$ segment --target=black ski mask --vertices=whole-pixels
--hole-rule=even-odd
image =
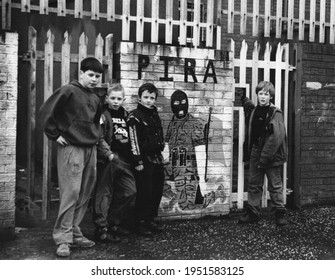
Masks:
[[[188,112],[188,99],[186,93],[180,90],[177,90],[172,94],[171,99],[171,107],[172,111],[177,118],[181,118],[185,117]]]

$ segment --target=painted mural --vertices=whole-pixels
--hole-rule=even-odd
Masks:
[[[189,108],[188,96],[184,91],[176,90],[171,97],[171,108],[173,115],[166,132],[165,141],[168,148],[168,160],[165,165],[165,183],[163,196],[161,206],[170,211],[185,213],[190,212],[202,211],[206,208],[215,203],[223,203],[225,196],[223,186],[219,184],[213,189],[213,185],[207,177],[208,159],[209,131],[212,114],[212,107],[208,108],[207,120],[195,116],[188,112]]]

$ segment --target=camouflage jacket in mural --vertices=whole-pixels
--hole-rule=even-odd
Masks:
[[[179,119],[174,116],[169,124],[166,136],[165,141],[169,143],[171,149],[172,148],[182,146],[188,146],[190,151],[194,151],[194,147],[196,146],[205,144],[204,133],[204,126],[202,122],[198,119],[188,113],[183,119]]]
[[[268,167],[283,165],[282,164],[287,161],[288,153],[288,148],[286,132],[283,117],[282,111],[271,103],[270,108],[265,120],[265,129],[261,132],[261,136],[258,140],[259,160],[260,166],[265,168]],[[246,130],[245,134],[244,153],[244,161],[248,161],[250,157],[251,152],[251,148],[250,141],[252,130],[252,123],[254,114],[256,107],[253,103],[249,98],[242,99],[242,104],[244,108],[245,116]]]
[[[134,166],[142,164],[144,159],[157,164],[161,164],[163,160],[161,153],[164,148],[164,142],[163,131],[160,117],[159,116],[156,107],[151,108],[147,108],[139,103],[136,109],[131,112],[128,118],[127,124],[129,127],[129,132],[133,162],[136,165]]]

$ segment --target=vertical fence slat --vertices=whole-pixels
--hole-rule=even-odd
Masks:
[[[259,32],[259,2],[258,0],[254,0],[253,3],[253,24],[252,28],[253,32],[252,34],[257,37]]]
[[[60,16],[66,16],[66,4],[65,0],[58,0],[57,11],[57,15]]]
[[[48,0],[40,0],[40,14],[47,14],[49,13],[48,6]]]
[[[199,27],[200,19],[200,0],[194,0],[194,12],[193,37],[193,45],[194,47],[198,47],[199,46],[200,32],[200,25]]]
[[[330,21],[330,44],[335,44],[335,0],[331,0],[331,4]]]
[[[294,39],[293,38],[294,20],[294,0],[289,0],[288,3],[288,19],[287,38],[290,40]]]
[[[70,81],[70,59],[71,55],[70,51],[71,41],[71,36],[69,36],[67,30],[64,34],[64,41],[62,45],[61,58],[61,70],[62,68],[61,75],[61,85],[65,85],[69,83]]]
[[[115,0],[110,0],[108,1],[107,2],[107,21],[115,21]]]
[[[304,40],[305,22],[305,0],[300,0],[299,3],[299,40]]]
[[[100,33],[99,33],[96,39],[95,46],[95,58],[97,58],[103,65],[103,55],[104,41]],[[102,80],[101,79],[98,85],[100,88],[101,84]]]
[[[30,60],[29,79],[27,111],[28,122],[27,123],[27,180],[27,197],[34,197],[35,173],[35,142],[32,140],[35,139],[36,117],[36,41],[37,33],[35,29],[31,26],[29,26],[28,31],[28,50],[30,54]]]
[[[21,0],[21,11],[24,12],[28,12],[28,14],[31,10],[31,6],[30,8],[31,4],[31,1],[29,0]]]
[[[233,33],[234,31],[234,0],[228,0],[228,21],[227,32],[229,33]]]
[[[49,217],[48,216],[50,205],[49,203],[50,199],[50,191],[51,176],[52,154],[52,145],[51,140],[48,139],[44,133],[43,142],[43,165],[42,202],[42,219],[45,220]],[[44,73],[44,100],[47,100],[51,95],[53,91],[53,68],[54,40],[54,36],[49,28],[47,35],[47,41],[45,44],[45,50]]]
[[[222,31],[221,24],[221,16],[222,4],[222,0],[217,0],[217,11],[216,28],[216,48],[217,50],[221,50],[221,29]]]
[[[272,48],[269,42],[267,42],[265,51],[264,56],[264,65],[265,63],[264,70],[264,80],[266,81],[270,81],[270,64],[271,50]]]
[[[255,89],[258,83],[258,69],[259,53],[260,49],[259,46],[258,41],[255,41],[252,56],[252,74],[251,93],[251,99],[254,103],[255,105],[257,102],[257,97],[256,99]]]
[[[11,0],[2,0],[2,29],[5,30],[10,30],[11,28]]]
[[[237,208],[239,209],[243,209],[244,201],[244,173],[243,152],[243,145],[245,137],[245,124],[243,120],[244,118],[244,114],[243,109],[241,106],[238,111],[239,113],[239,130],[238,157],[238,182],[237,189],[238,187],[237,194]]]
[[[231,52],[229,59],[229,60],[233,61],[233,65],[234,64],[235,56],[235,41],[233,39],[229,39],[228,42],[227,50]]]
[[[159,15],[159,0],[152,0],[152,14],[151,33],[151,42],[154,43],[158,43],[159,33],[159,21],[158,23]]]
[[[80,64],[83,59],[87,57],[87,45],[88,39],[84,32],[83,32],[80,37],[79,40],[78,61],[78,79],[80,76]]]
[[[82,18],[83,16],[83,0],[75,0],[75,6],[74,17],[77,18]]]
[[[325,32],[326,24],[325,26],[326,16],[326,0],[321,0],[320,3],[320,22],[319,37],[319,41],[320,43],[324,43],[325,41]]]
[[[143,42],[144,24],[144,0],[138,0],[137,3],[137,12],[136,29],[136,41],[139,42]]]
[[[283,3],[282,1],[284,0],[277,0],[276,13],[276,38],[281,38],[282,32],[282,17]]]
[[[266,176],[264,176],[263,193],[262,191],[261,206],[262,208],[266,208],[268,205],[268,190],[267,192],[268,188],[268,180]]]
[[[271,21],[270,17],[271,13],[271,0],[265,0],[265,4],[264,19],[264,37],[270,37],[270,31]]]
[[[289,63],[290,49],[289,44],[284,44],[283,48],[284,52],[285,70],[285,78],[284,97],[284,121],[286,132],[287,134],[288,124],[288,105],[289,99],[288,101],[289,87],[289,71],[290,73],[289,67]],[[284,163],[283,168],[283,188],[284,200],[284,204],[286,204],[287,198],[287,163]]]
[[[123,0],[123,6],[122,27],[122,40],[124,40],[128,41],[130,36],[130,0]]]
[[[187,28],[186,24],[187,18],[187,1],[185,0],[180,0],[180,19],[179,38],[179,44],[183,46],[186,45],[186,40],[187,32],[186,34]]]
[[[165,32],[165,42],[166,44],[170,44],[172,43],[173,29],[172,21],[173,17],[173,1],[166,1],[166,15]]]
[[[246,33],[247,15],[247,4],[245,0],[241,0],[240,3],[240,33],[241,35],[245,35]]]
[[[103,62],[103,53],[104,41],[100,33],[99,33],[96,39],[95,44],[95,58],[98,59],[102,64]]]
[[[111,84],[113,80],[113,34],[108,34],[106,38],[105,49],[105,54],[107,57],[107,66],[108,64],[107,72],[105,76],[105,82],[109,84]]]
[[[271,53],[272,47],[269,42],[267,42],[265,51],[264,56],[264,80],[266,81],[270,81],[270,63]],[[262,207],[267,207],[268,193],[268,180],[266,176],[264,176],[264,181],[262,197],[261,202]]]
[[[281,90],[282,72],[282,51],[283,53],[282,47],[280,43],[278,43],[276,53],[276,59],[275,78],[275,98],[274,102],[276,106],[280,108],[281,106]]]
[[[206,47],[211,47],[213,46],[213,42],[214,26],[213,27],[214,19],[214,0],[208,0],[207,3],[207,18],[206,37]]]
[[[99,15],[99,11],[100,7],[99,4],[99,0],[92,0],[91,3],[91,19],[94,20],[99,20],[100,16]]]
[[[235,53],[235,43],[233,39],[228,39],[227,49],[229,52],[229,60],[232,61],[233,67],[234,70]],[[234,206],[233,205],[233,202],[231,198],[230,200],[230,207]],[[232,165],[231,167],[231,173],[232,171]],[[234,111],[231,113],[234,114]],[[233,146],[233,143],[232,144]]]
[[[310,42],[314,42],[315,40],[315,26],[316,8],[316,0],[311,0],[310,3],[310,16],[309,33],[309,40]]]
[[[247,54],[248,46],[245,40],[243,40],[241,45],[240,54],[240,64],[239,79],[239,83],[241,84],[245,84],[246,82],[246,68]]]

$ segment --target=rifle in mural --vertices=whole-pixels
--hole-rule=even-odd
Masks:
[[[204,132],[205,143],[206,153],[205,170],[205,182],[209,181],[208,180],[207,176],[208,162],[208,151],[209,137],[209,133],[211,118],[213,108],[211,107],[209,107],[209,114],[208,121],[205,125]]]

